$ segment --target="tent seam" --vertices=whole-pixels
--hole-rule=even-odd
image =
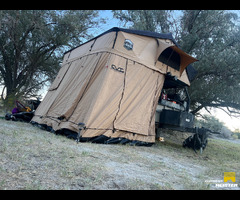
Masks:
[[[126,59],[126,67],[124,73],[124,77],[123,88],[121,98],[119,102],[118,109],[118,110],[113,121],[113,133],[114,133],[116,129],[115,128],[115,124],[118,114],[119,114],[122,101],[124,94],[126,83],[126,76],[128,61],[128,59]]]
[[[68,63],[73,62],[86,56],[87,56],[100,53],[108,53],[119,56],[120,57],[124,58],[131,61],[135,62],[149,69],[164,75],[167,73],[163,73],[158,70],[152,68],[147,66],[148,65],[146,65],[142,63],[139,63],[141,62],[135,60],[121,55],[113,52],[111,51],[96,51],[98,52],[89,53],[84,55],[80,57],[77,57],[77,58],[67,62]],[[66,64],[65,62],[64,66]]]
[[[91,75],[87,84],[86,87],[85,87],[83,92],[81,96],[78,101],[78,102],[74,108],[72,113],[71,114],[67,119],[67,121],[70,119],[79,103],[84,95],[85,95],[87,89],[92,78],[94,73],[95,73],[96,69],[101,58],[103,54],[102,52],[101,55],[100,55],[98,60]]]

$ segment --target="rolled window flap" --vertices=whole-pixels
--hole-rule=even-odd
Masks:
[[[190,64],[199,60],[195,58],[186,53],[182,50],[176,46],[172,46],[169,48],[171,48],[180,55],[181,60],[180,67],[180,76],[181,76],[186,67]]]
[[[158,48],[156,52],[155,64],[158,60],[158,59],[162,52],[168,48],[170,48],[174,51],[179,54],[181,62],[180,61],[179,75],[181,76],[185,68],[190,64],[196,61],[198,61],[197,59],[189,55],[172,43],[171,42],[167,42],[161,39],[157,39],[158,43]],[[170,55],[169,55],[170,57],[172,56]]]

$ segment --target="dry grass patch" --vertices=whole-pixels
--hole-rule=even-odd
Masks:
[[[223,179],[223,172],[232,171],[236,172],[237,181],[239,181],[240,157],[240,144],[236,144],[229,141],[210,139],[207,147],[202,155],[196,154],[190,149],[183,149],[179,140],[169,140],[163,143],[158,142],[151,147],[139,147],[124,145],[110,145],[86,143],[77,143],[73,140],[44,131],[29,124],[25,123],[0,120],[0,189],[36,189],[40,190],[47,189],[67,189],[71,190],[78,189],[140,189],[215,189],[203,181],[210,179]]]

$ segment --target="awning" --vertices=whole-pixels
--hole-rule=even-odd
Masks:
[[[179,54],[180,58],[180,69],[179,67],[180,76],[181,76],[185,68],[190,64],[198,60],[191,56],[186,53],[175,45],[173,44],[167,43],[161,40],[162,39],[157,39],[159,45],[157,51],[155,61],[156,63],[158,59],[162,52],[168,48],[170,48],[175,52]],[[169,56],[169,59],[171,59],[171,53]]]

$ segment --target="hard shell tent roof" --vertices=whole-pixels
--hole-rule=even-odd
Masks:
[[[41,104],[36,111],[32,121],[46,127],[50,127],[59,133],[70,134],[76,137],[79,129],[78,124],[83,122],[87,127],[81,132],[80,141],[86,141],[112,143],[131,143],[139,145],[151,144],[155,142],[155,113],[158,100],[160,94],[164,83],[166,74],[170,74],[185,85],[190,85],[190,79],[186,68],[189,68],[189,64],[197,60],[184,52],[178,47],[171,34],[162,34],[145,31],[141,31],[118,28],[113,28],[77,47],[66,52],[63,59],[62,67]]]

